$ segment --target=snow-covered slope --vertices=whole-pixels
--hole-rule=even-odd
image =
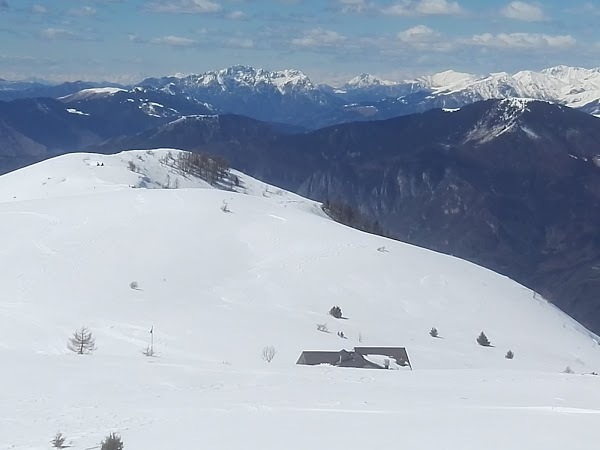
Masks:
[[[237,173],[241,184],[231,190],[212,189],[206,182],[185,176],[163,161],[168,149],[112,155],[70,154],[0,177],[0,253],[2,257],[0,311],[0,386],[0,447],[20,450],[49,448],[48,440],[60,430],[77,450],[93,447],[110,431],[121,432],[127,448],[304,449],[317,443],[328,448],[360,449],[400,442],[413,448],[475,449],[540,448],[548,449],[589,448],[597,439],[595,427],[600,411],[599,378],[581,374],[600,369],[600,349],[593,335],[529,290],[504,277],[464,261],[347,228],[326,218],[318,204]],[[301,350],[347,350],[355,346],[406,346],[413,365],[413,372],[295,366]],[[70,355],[65,344],[70,333],[84,324],[96,335],[97,352],[87,356]],[[158,358],[142,356],[152,326]],[[278,352],[271,364],[261,360],[261,349],[272,344]],[[495,347],[481,348],[474,340],[484,330]],[[340,305],[346,319],[336,320],[326,314],[331,306]],[[319,323],[328,323],[330,334],[316,331]],[[427,334],[433,325],[440,331],[440,340]],[[516,354],[514,361],[503,358],[509,348]],[[569,365],[577,375],[559,373]]]
[[[126,90],[121,88],[107,87],[102,88],[93,88],[85,89],[73,94],[59,98],[67,103],[77,101],[86,100],[94,98],[98,98],[107,97],[115,94],[119,92],[126,92]]]
[[[434,91],[455,90],[460,90],[471,84],[479,79],[476,75],[449,70],[431,75],[420,77],[414,80],[424,87],[433,89]]]

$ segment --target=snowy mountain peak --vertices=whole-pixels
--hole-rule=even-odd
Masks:
[[[377,86],[377,87],[384,86],[394,86],[399,83],[393,81],[385,80],[374,75],[366,73],[362,74],[357,76],[348,81],[346,85],[348,87],[357,89],[366,88]]]
[[[183,82],[192,85],[207,87],[215,87],[224,91],[228,91],[237,87],[258,88],[269,86],[276,88],[282,94],[297,90],[319,90],[318,86],[312,82],[303,72],[293,69],[289,69],[278,71],[270,71],[243,65],[238,65],[219,70],[206,72],[198,75],[190,75],[180,80]]]
[[[454,90],[466,87],[468,85],[479,79],[478,76],[466,73],[454,71],[455,70],[448,70],[442,72],[417,78],[416,81],[421,83],[424,86],[439,91],[450,90]]]
[[[505,133],[521,131],[525,133],[533,139],[538,137],[525,125],[519,120],[528,109],[532,103],[539,103],[540,101],[536,99],[513,97],[508,97],[494,103],[491,110],[485,114],[468,134],[464,142],[470,142],[485,143],[493,140]]]
[[[459,105],[475,101],[496,98],[521,97],[555,102],[576,108],[582,108],[600,101],[600,68],[588,69],[564,66],[558,66],[539,71],[523,70],[511,75],[505,72],[492,73],[482,77],[448,71],[428,77],[422,77],[419,82],[433,90],[433,94],[442,98],[451,97],[447,101]]]
[[[542,70],[541,73],[557,78],[565,82],[571,82],[592,77],[600,76],[600,68],[593,68],[589,69],[580,67],[572,67],[563,65],[559,65]]]

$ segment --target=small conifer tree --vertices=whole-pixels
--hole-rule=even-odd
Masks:
[[[437,329],[434,327],[433,326],[429,333],[431,337],[436,338],[437,338],[439,334]]]
[[[477,343],[482,346],[487,347],[491,346],[491,344],[489,340],[483,331],[482,331],[477,339]]]
[[[334,306],[330,309],[329,314],[335,318],[339,319],[342,318],[342,311],[340,307],[338,306]]]
[[[508,350],[505,356],[506,359],[513,359],[514,357],[514,353],[510,350]]]
[[[120,436],[114,433],[110,433],[101,444],[101,450],[123,450],[123,443]]]

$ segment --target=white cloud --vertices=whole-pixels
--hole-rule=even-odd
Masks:
[[[511,19],[531,22],[542,21],[546,19],[543,11],[540,6],[520,1],[513,1],[500,10],[502,16]]]
[[[68,11],[68,15],[79,17],[92,16],[96,14],[96,9],[92,7],[88,6],[82,6],[84,7],[76,8],[72,9]]]
[[[338,0],[339,9],[344,13],[360,13],[368,11],[374,9],[374,4],[366,1],[367,0]]]
[[[334,31],[318,28],[307,31],[302,37],[292,39],[292,44],[299,47],[329,47],[338,45],[346,40],[344,36]]]
[[[167,36],[156,38],[149,41],[150,43],[160,45],[164,45],[174,47],[192,47],[198,45],[198,42],[192,39],[171,35]]]
[[[71,31],[66,29],[60,28],[46,28],[40,32],[40,36],[45,39],[53,40],[66,39],[73,39],[77,36]]]
[[[38,4],[34,4],[31,8],[31,11],[36,14],[46,14],[48,11],[46,7],[42,5]]]
[[[485,34],[474,35],[471,39],[471,43],[476,45],[490,47],[532,49],[563,49],[571,47],[576,44],[576,39],[569,35],[551,35],[532,33],[515,33],[509,34],[503,33],[499,34],[483,33]]]
[[[220,4],[209,0],[157,0],[152,2],[148,5],[149,9],[155,12],[172,13],[195,14],[213,13],[218,12],[222,9]]]
[[[383,14],[403,16],[428,15],[458,15],[463,13],[464,11],[457,1],[439,0],[401,0],[401,1],[386,7],[381,10]]]
[[[413,27],[412,27],[398,33],[397,36],[400,41],[410,43],[419,43],[430,42],[435,39],[438,35],[435,31],[428,27],[424,25],[418,25]]]
[[[235,10],[230,12],[225,15],[226,18],[233,20],[246,20],[248,19],[248,15],[244,12],[239,10]]]

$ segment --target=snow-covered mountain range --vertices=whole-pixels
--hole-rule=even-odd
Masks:
[[[340,104],[339,100],[324,91],[299,70],[268,71],[247,66],[233,66],[225,69],[180,77],[153,78],[142,81],[139,85],[145,88],[152,88],[176,96],[182,96],[202,104],[207,104],[220,113],[234,113],[248,116],[261,120],[286,123],[300,124],[314,115],[316,111],[323,112]]]
[[[389,432],[402,424],[401,441],[405,447],[476,450],[592,448],[595,444],[600,406],[599,378],[591,374],[600,370],[600,348],[597,337],[530,290],[505,277],[459,259],[351,229],[329,220],[318,204],[234,171],[239,183],[221,190],[176,168],[171,161],[181,152],[164,149],[105,155],[79,153],[61,156],[0,177],[0,250],[2,257],[0,312],[0,386],[0,447],[16,450],[45,449],[56,432],[62,432],[73,450],[94,448],[110,432],[120,433],[127,449],[204,448],[240,450],[249,448],[301,450],[315,445],[356,450],[399,440]],[[296,361],[303,350],[336,350],[358,346],[406,346],[414,370],[377,370],[297,366]],[[83,324],[94,333],[97,350],[90,355],[76,355],[67,350],[67,338]],[[326,313],[333,304],[341,306],[345,319],[335,319]],[[148,358],[142,352],[151,341],[151,329],[157,357]],[[270,364],[260,355],[267,345],[277,350]],[[481,347],[475,339],[484,330],[493,346]],[[439,329],[439,339],[429,336],[431,326]],[[330,333],[318,331],[316,325],[327,323]],[[515,359],[504,358],[510,348]]]
[[[589,69],[563,66],[555,66],[538,72],[527,70],[511,74],[504,72],[479,75],[449,71],[399,82],[383,82],[375,76],[362,75],[359,82],[349,83],[341,89],[346,92],[394,87],[398,92],[408,92],[429,91],[426,100],[433,106],[444,104],[457,107],[475,101],[497,98],[517,97],[551,101],[596,114],[600,112],[598,105],[600,98],[600,68]]]
[[[594,115],[600,115],[600,69],[589,69],[559,66],[536,72],[528,70],[510,74],[504,72],[482,75],[469,74],[450,70],[409,80],[391,81],[366,73],[353,78],[341,86],[335,87],[316,83],[300,70],[271,71],[241,65],[199,74],[146,79],[134,87],[104,86],[81,82],[33,89],[15,90],[18,83],[5,84],[6,90],[0,84],[0,100],[35,96],[38,92],[44,96],[57,97],[71,109],[86,114],[114,117],[127,110],[127,116],[137,118],[136,131],[145,114],[151,118],[152,125],[156,124],[156,118],[168,120],[186,115],[211,113],[244,115],[255,119],[309,129],[314,129],[345,122],[383,119],[420,112],[436,108],[457,108],[478,101],[496,98],[528,98],[553,102],[581,110]]]

